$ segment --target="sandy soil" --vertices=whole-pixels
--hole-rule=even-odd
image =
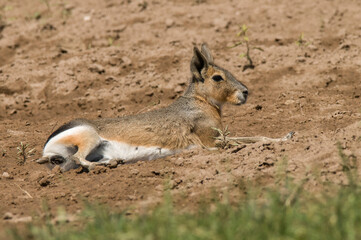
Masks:
[[[308,1],[259,1],[245,0],[239,1],[201,0],[169,1],[161,0],[137,1],[133,0],[115,1],[76,0],[67,2],[60,0],[38,1],[0,1],[0,7],[0,181],[0,226],[8,226],[14,223],[43,217],[46,204],[54,214],[58,206],[63,206],[71,214],[83,208],[84,201],[105,203],[117,211],[128,209],[129,214],[143,211],[161,201],[166,184],[180,207],[191,210],[210,192],[236,194],[245,181],[262,186],[273,185],[277,178],[278,165],[286,159],[288,163],[287,171],[296,179],[310,178],[306,188],[312,191],[320,187],[319,180],[345,183],[337,147],[338,141],[348,158],[361,158],[361,1]],[[242,106],[224,106],[223,124],[228,126],[233,136],[257,136],[280,137],[292,130],[296,132],[294,139],[280,143],[254,143],[217,151],[194,150],[163,159],[120,166],[114,169],[99,168],[89,173],[81,173],[75,170],[64,173],[49,170],[33,161],[40,157],[44,142],[52,131],[68,120],[81,117],[90,118],[111,117],[144,112],[167,105],[183,93],[189,77],[189,64],[192,54],[192,47],[206,41],[213,52],[217,64],[229,70],[250,88],[249,102]],[[242,23],[248,25],[250,45],[264,50],[251,49],[251,55],[256,67],[242,71],[247,60],[238,56],[245,52],[245,46],[227,48],[239,40],[236,35]],[[20,165],[17,153],[20,142],[28,145],[28,150],[35,148],[35,154],[28,158],[24,165]]]

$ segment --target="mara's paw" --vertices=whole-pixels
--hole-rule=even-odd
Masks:
[[[44,157],[42,157],[39,159],[35,161],[39,164],[43,164],[48,163],[50,162],[50,158],[48,157],[42,156]]]

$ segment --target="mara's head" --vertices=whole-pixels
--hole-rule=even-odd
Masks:
[[[202,44],[201,51],[196,47],[194,47],[194,54],[191,61],[190,67],[192,75],[191,87],[194,93],[205,99],[212,104],[220,107],[222,104],[227,103],[238,105],[244,104],[246,102],[248,94],[248,88],[240,82],[228,71],[214,64],[214,61],[210,51],[206,44]]]

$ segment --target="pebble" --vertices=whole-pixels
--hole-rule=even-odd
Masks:
[[[10,212],[6,212],[3,217],[4,220],[9,220],[13,218],[15,216]]]
[[[108,167],[111,168],[116,168],[118,166],[118,162],[115,160],[110,160],[108,164]]]
[[[216,30],[224,29],[228,27],[230,23],[231,22],[223,18],[217,18],[213,20],[213,25],[215,26]]]
[[[309,44],[307,48],[313,51],[317,51],[318,49],[318,47],[312,44],[310,44],[310,46]]]
[[[182,93],[183,91],[183,87],[178,85],[179,86],[176,86],[174,90],[176,94],[177,93]]]
[[[121,58],[122,62],[123,62],[122,65],[126,67],[127,66],[133,65],[132,64],[132,63],[131,59],[125,56]]]
[[[17,111],[16,109],[12,109],[9,113],[10,115],[14,115],[18,112]]]
[[[132,169],[130,172],[131,175],[138,175],[139,174],[139,170],[137,169]]]
[[[119,62],[119,60],[118,59],[114,57],[110,57],[107,62],[108,62],[108,64],[112,66],[116,66]]]
[[[69,11],[75,8],[75,6],[71,4],[66,4],[64,7],[65,10]]]
[[[105,71],[104,67],[99,64],[91,64],[93,65],[89,66],[89,70],[92,72],[95,72],[101,74],[105,72]]]
[[[145,92],[145,96],[152,97],[154,94],[155,93],[151,90],[149,90]]]
[[[44,187],[50,184],[50,182],[47,177],[43,177],[45,178],[40,179],[38,183],[40,184],[40,186]]]
[[[83,17],[84,22],[85,21],[89,21],[91,18],[91,16],[87,15]]]
[[[67,70],[65,73],[65,74],[70,76],[74,76],[76,74],[71,70]]]
[[[290,105],[295,103],[295,101],[293,100],[287,100],[286,102],[285,100],[285,105]]]
[[[32,221],[32,217],[30,216],[26,216],[22,217],[19,217],[11,220],[12,223],[27,223]]]
[[[2,177],[2,178],[7,179],[13,179],[13,177],[7,172],[3,172]]]
[[[59,165],[57,165],[50,171],[53,173],[61,173],[62,171]]]
[[[163,191],[164,190],[164,186],[160,184],[161,185],[157,185],[155,188],[156,191]]]
[[[299,57],[295,60],[298,62],[301,62],[302,63],[306,61],[306,58],[304,57]]]
[[[167,28],[169,28],[173,26],[174,25],[174,21],[171,19],[167,19],[165,22]]]

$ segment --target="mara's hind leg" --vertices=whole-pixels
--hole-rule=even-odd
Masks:
[[[81,166],[89,170],[94,168],[96,164],[86,160],[86,156],[95,148],[101,143],[101,139],[97,132],[93,127],[85,125],[81,125],[67,130],[55,136],[48,141],[44,148],[43,157],[36,162],[41,163],[48,163],[57,165],[64,166],[64,172],[75,166]]]
[[[101,143],[101,139],[100,137],[94,129],[91,129],[93,130],[82,134],[81,139],[82,137],[82,143],[78,146],[78,150],[74,155],[69,157],[69,159],[77,164],[78,164],[84,168],[90,170],[94,169],[95,166],[98,165],[96,162],[92,162],[85,159],[91,151],[96,148]]]

